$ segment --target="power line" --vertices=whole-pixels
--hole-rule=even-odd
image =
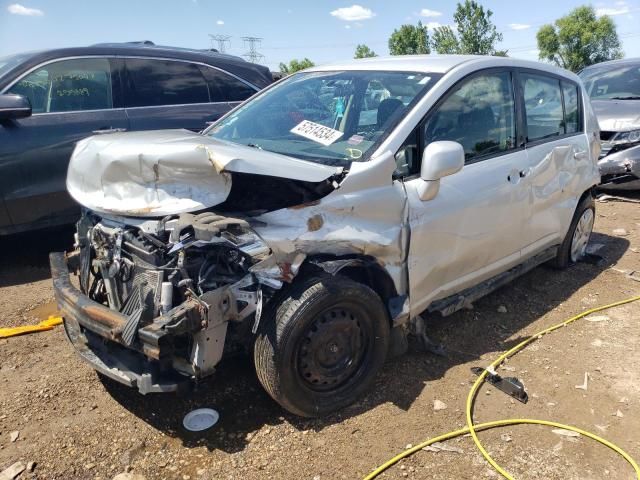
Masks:
[[[242,55],[245,57],[252,63],[258,63],[264,59],[264,55],[258,52],[257,49],[261,44],[262,38],[256,37],[242,37],[242,39],[245,43],[245,47],[248,48],[248,52]]]
[[[217,49],[220,53],[224,53],[227,51],[227,47],[230,43],[231,35],[216,35],[208,34],[211,40],[211,44],[214,49],[217,43]]]

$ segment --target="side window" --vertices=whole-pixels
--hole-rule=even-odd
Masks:
[[[213,102],[230,102],[243,101],[256,93],[256,90],[238,79],[228,74],[210,67],[200,66],[202,72],[208,82],[211,100]]]
[[[497,72],[477,75],[457,86],[428,118],[425,127],[425,144],[436,141],[445,140],[456,141],[463,146],[467,163],[471,163],[477,157],[506,151],[515,147],[515,104],[510,72]]]
[[[564,102],[565,118],[566,133],[575,133],[582,130],[579,125],[579,110],[578,101],[579,95],[577,86],[573,84],[562,82],[562,86]]]
[[[87,58],[83,59],[64,60],[46,65],[36,70],[22,79],[10,89],[10,93],[24,95],[30,100],[33,113],[48,113],[108,109],[113,108],[112,86],[110,65],[108,59],[102,58]]]
[[[528,137],[528,141],[533,141],[560,135],[565,133],[564,125],[562,100],[559,80],[540,75],[524,73],[520,75],[522,90],[524,94],[525,111]]]
[[[129,80],[125,93],[125,102],[128,107],[140,107],[200,103],[206,103],[210,102],[207,84],[197,65],[185,62],[167,60],[145,59],[125,59]]]

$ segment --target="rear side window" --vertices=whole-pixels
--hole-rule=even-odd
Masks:
[[[64,60],[48,64],[29,74],[14,85],[8,92],[26,96],[31,102],[33,113],[50,113],[108,109],[113,108],[111,72],[109,60],[104,58],[86,58],[82,59]]]
[[[129,79],[128,84],[125,90],[125,102],[128,107],[139,107],[186,104],[203,103],[209,103],[209,93],[206,81],[197,65],[191,63],[167,60],[147,59],[129,59],[125,61]]]
[[[211,99],[212,102],[230,102],[243,101],[252,96],[256,90],[233,76],[221,71],[209,67],[201,66],[200,68],[208,82]]]
[[[559,80],[545,76],[525,73],[520,75],[522,89],[524,97],[526,120],[528,135],[528,141],[533,141],[560,135],[565,133],[561,89]]]
[[[564,103],[566,134],[575,133],[582,130],[579,127],[579,111],[578,100],[579,96],[578,88],[576,85],[562,81],[562,86]]]
[[[476,157],[504,152],[515,147],[515,105],[510,72],[497,72],[477,75],[457,86],[437,108],[426,122],[425,131],[426,144],[436,141],[445,140],[456,141],[463,146],[467,163],[473,162]]]

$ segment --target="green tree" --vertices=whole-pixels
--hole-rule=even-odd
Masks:
[[[592,64],[623,57],[620,41],[614,23],[609,16],[597,17],[592,6],[581,6],[573,10],[567,15],[558,19],[553,24],[547,24],[541,27],[537,33],[537,41],[539,52],[539,58],[550,61],[561,67],[576,72]]]
[[[388,41],[389,50],[391,55],[430,54],[428,29],[419,21],[417,25],[413,25],[407,24],[403,25],[398,29],[394,30]]]
[[[290,61],[288,65],[284,63],[279,63],[280,72],[284,74],[284,75],[288,75],[304,69],[309,68],[315,66],[314,62],[309,59],[305,57],[301,60],[294,59]]]
[[[432,45],[437,54],[455,54],[459,53],[459,43],[455,33],[451,27],[447,25],[448,26],[441,26],[434,29],[432,36]]]
[[[375,57],[378,55],[366,45],[362,44],[358,44],[355,51],[354,57],[355,59],[364,58]]]
[[[458,2],[454,18],[457,34],[448,26],[437,27],[433,32],[432,47],[438,54],[470,54],[506,56],[506,51],[496,51],[496,44],[502,41],[503,37],[491,20],[493,13],[490,9],[485,10],[483,6],[473,0],[466,0],[463,4]]]

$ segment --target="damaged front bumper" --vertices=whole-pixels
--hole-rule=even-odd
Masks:
[[[50,264],[56,301],[64,319],[64,326],[67,336],[82,359],[88,362],[95,370],[108,377],[130,387],[137,388],[142,394],[183,390],[190,387],[190,377],[179,373],[168,365],[172,360],[172,346],[171,337],[177,334],[194,332],[201,329],[201,307],[196,301],[186,302],[155,319],[151,324],[138,330],[140,346],[135,350],[125,345],[123,337],[129,318],[122,314],[92,300],[71,283],[67,256],[63,252],[50,253]],[[69,262],[72,269],[78,257],[70,257]]]
[[[602,179],[601,187],[606,189],[629,190],[635,190],[640,189],[640,145],[611,153],[607,154],[598,161],[598,165]]]

